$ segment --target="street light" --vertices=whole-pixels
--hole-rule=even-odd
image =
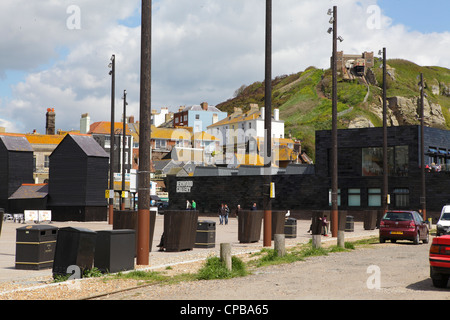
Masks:
[[[271,246],[272,230],[272,214],[270,189],[271,179],[271,161],[272,157],[271,134],[272,104],[272,80],[271,82],[272,74],[272,5],[272,0],[266,0],[266,35],[265,58],[265,119],[264,125],[265,127],[265,139],[266,149],[264,153],[264,170],[263,197],[264,223],[263,242],[263,246],[267,247]]]
[[[387,79],[386,75],[387,73],[386,50],[386,48],[382,48],[384,49],[378,53],[382,55],[383,65],[382,63],[383,71],[383,130],[383,195],[382,204],[383,214],[387,212],[388,208],[388,157],[387,152],[388,154],[387,141],[387,103],[386,98],[387,82],[386,84]]]
[[[128,104],[126,99],[127,95],[126,89],[125,91],[124,89],[123,104],[123,122],[122,143],[122,183],[121,204],[121,210],[125,210],[125,199],[124,195],[125,189],[125,182],[126,170],[125,166],[126,158],[125,154],[126,142],[126,107]]]
[[[338,232],[338,179],[337,142],[337,40],[342,42],[344,38],[337,36],[337,5],[328,10],[327,14],[332,16],[329,22],[334,26],[328,29],[328,33],[332,34],[333,51],[332,56],[332,180],[331,203],[332,203],[331,214],[332,223],[331,228],[333,237],[338,237],[338,245],[342,245],[345,243],[343,242],[344,232]]]
[[[423,75],[421,72],[420,77],[420,83],[419,81],[420,89],[420,103],[421,107],[420,122],[420,145],[421,151],[420,149],[421,163],[421,195],[420,202],[422,207],[422,211],[423,219],[426,220],[426,197],[425,174],[425,168],[424,145],[424,90],[424,86]]]
[[[114,124],[115,102],[115,55],[113,54],[111,58],[108,66],[111,70],[109,71],[109,75],[111,75],[112,81],[111,88],[112,86],[111,93],[111,112],[110,145],[110,181],[109,185],[110,193],[112,192],[109,197],[109,224],[113,224],[114,200],[114,148],[115,144],[114,137]]]

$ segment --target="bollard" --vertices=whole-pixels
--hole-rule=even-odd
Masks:
[[[321,248],[321,235],[319,234],[317,235],[313,234],[312,237],[312,247],[316,249],[319,248]]]
[[[285,245],[285,235],[283,234],[275,234],[274,237],[274,247],[278,257],[282,257],[285,256],[286,252]]]
[[[344,248],[345,246],[345,231],[343,230],[338,230],[337,239],[337,243],[338,247]]]
[[[220,246],[220,260],[224,262],[227,269],[227,270],[231,271],[232,269],[232,261],[231,248],[231,244],[229,243],[221,243]]]

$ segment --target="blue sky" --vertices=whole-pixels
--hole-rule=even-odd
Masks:
[[[438,32],[450,32],[450,21],[448,16],[450,12],[450,0],[430,0],[426,1],[420,0],[378,0],[378,4],[384,13],[386,15],[393,19],[393,24],[402,24],[413,30],[425,33]]]
[[[128,114],[134,114],[137,121],[139,106],[140,39],[140,0],[76,0],[80,10],[81,27],[70,31],[65,22],[70,16],[66,11],[74,1],[41,0],[37,2],[26,0],[1,0],[0,5],[0,29],[4,31],[0,40],[0,119],[0,126],[11,132],[30,132],[35,129],[42,133],[45,123],[44,114],[47,107],[54,107],[57,114],[57,127],[65,130],[78,129],[80,115],[87,112],[91,115],[92,122],[109,120],[110,95],[111,91],[107,65],[112,54],[116,55],[117,76],[116,81],[116,104],[121,106],[121,91],[127,90]],[[180,106],[198,104],[205,101],[212,106],[231,98],[236,88],[264,79],[264,32],[265,0],[153,0],[152,87],[152,109],[167,107],[174,112]],[[446,16],[450,9],[450,0],[431,0],[426,2],[415,0],[281,0],[273,2],[273,76],[299,72],[310,66],[328,69],[331,49],[327,11],[335,2],[339,9],[339,33],[345,40],[338,48],[347,53],[375,52],[387,46],[389,58],[407,59],[421,65],[437,65],[450,68],[450,28]],[[367,27],[370,16],[366,9],[375,3],[380,6],[382,26],[376,29]],[[117,111],[116,119],[122,115]]]

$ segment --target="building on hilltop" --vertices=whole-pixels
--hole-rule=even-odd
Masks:
[[[208,126],[209,126],[226,118],[228,114],[225,112],[223,112],[214,106],[210,106],[205,101],[199,105],[197,105],[186,107],[180,107],[178,113],[177,111],[174,115],[173,123],[174,127],[193,127],[193,133],[199,133],[197,132],[207,131]]]

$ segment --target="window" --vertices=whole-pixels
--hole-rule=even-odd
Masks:
[[[389,147],[388,150],[387,161],[388,159],[388,174],[391,176],[408,176],[408,163],[409,155],[408,146],[396,146],[394,147]],[[362,148],[362,176],[383,176],[383,148],[379,147],[373,147],[369,148]]]
[[[361,194],[360,189],[348,189],[348,206],[359,206],[361,205],[361,201],[360,194]]]
[[[108,134],[106,137],[105,135],[105,139],[104,146],[106,148],[110,148],[111,146],[111,139],[109,138],[111,138]]]
[[[338,206],[342,205],[341,204],[341,191],[342,190],[338,189],[338,193],[337,198]],[[329,206],[332,206],[332,189],[329,189]]]
[[[407,188],[396,188],[398,189],[394,189],[395,202],[395,206],[398,207],[405,207],[409,206],[409,189]]]
[[[48,155],[45,155],[44,166],[45,168],[49,168],[50,160]]]
[[[379,188],[372,188],[368,189],[368,206],[381,206],[381,189]]]

